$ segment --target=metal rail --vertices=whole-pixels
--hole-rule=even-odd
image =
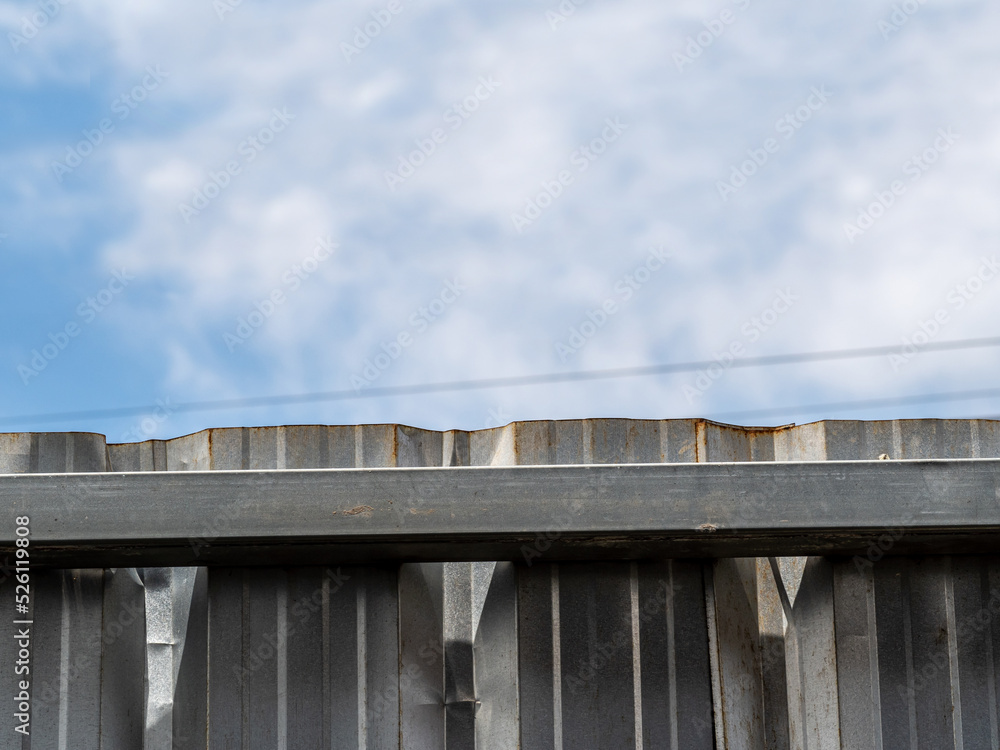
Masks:
[[[848,461],[686,464],[624,464],[540,466],[42,474],[0,475],[0,500],[8,515],[31,515],[33,564],[79,567],[309,564],[339,562],[530,560],[535,552],[543,552],[546,560],[861,554],[892,531],[892,554],[991,552],[1000,540],[1000,459],[951,460]],[[0,539],[0,553],[13,548],[12,538]]]

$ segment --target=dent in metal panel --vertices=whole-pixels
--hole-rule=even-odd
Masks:
[[[173,750],[206,750],[207,737],[208,663],[208,569],[199,567],[195,573],[183,649],[180,658],[180,666],[176,678],[173,714]]]
[[[471,466],[471,459],[469,433],[465,431],[451,430],[443,433],[442,446],[442,466]]]
[[[716,709],[716,721],[721,728],[726,750],[764,750],[765,742],[762,688],[760,678],[759,631],[756,596],[756,563],[754,559],[723,559],[715,562],[712,577],[714,594],[717,660],[719,693]]]
[[[239,428],[206,430],[193,434],[176,438],[166,441],[168,471],[202,471],[222,469],[238,470],[246,467],[242,465],[241,437],[243,430]]]
[[[774,460],[774,437],[772,428],[738,427],[705,421],[697,421],[698,462],[733,462]]]
[[[503,427],[473,431],[468,433],[470,465],[475,466],[502,465],[516,465],[513,436],[515,431],[512,423]]]
[[[475,605],[473,590],[473,563],[446,563],[444,567],[443,598],[443,631],[445,671],[445,740],[447,748],[475,747],[475,715],[477,706],[475,681],[473,609]]]
[[[698,436],[695,422],[691,420],[665,420],[660,423],[660,450],[664,462],[671,463],[692,463],[698,461]]]
[[[518,747],[519,726],[518,717],[518,640],[517,575],[513,563],[502,562],[490,565],[491,575],[482,582],[488,587],[475,628],[475,654],[477,710],[476,719],[476,750],[507,750]]]
[[[142,747],[144,724],[143,720],[145,692],[144,688],[146,640],[145,633],[145,607],[143,587],[134,569],[120,569],[103,573],[104,591],[103,624],[101,643],[104,652],[100,665],[101,680],[100,717],[102,750],[114,750]],[[75,750],[76,745],[68,745]]]
[[[397,426],[396,431],[396,466],[405,467],[438,466],[445,465],[443,453],[443,437],[444,433],[440,432],[403,426]]]
[[[774,457],[776,461],[818,461],[827,459],[826,428],[826,423],[820,422],[777,430],[774,435]]]
[[[445,748],[444,685],[443,600],[443,566],[439,564],[403,564],[399,570],[399,676],[400,746],[426,749]],[[390,700],[395,696],[386,696],[384,700]]]
[[[785,638],[785,615],[782,605],[782,597],[785,593],[779,577],[772,573],[772,566],[767,558],[755,558],[755,590],[748,590],[748,597],[756,597],[756,607],[758,628],[761,693],[763,704],[763,729],[766,750],[786,750],[790,747],[789,726],[789,714],[795,704],[789,703],[789,681],[791,677],[786,649],[788,645]]]
[[[141,573],[145,591],[146,663],[145,748],[174,747],[174,700],[180,667],[182,662],[189,616],[198,568],[147,568]]]
[[[833,585],[833,567],[831,561],[818,557],[808,558],[799,584],[790,597],[782,581],[781,566],[772,558],[787,625],[785,634],[789,711],[789,733],[791,748],[801,747],[813,750],[838,750],[841,746],[837,684],[837,660],[834,618]]]

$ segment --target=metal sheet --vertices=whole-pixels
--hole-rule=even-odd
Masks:
[[[125,446],[105,446],[102,436],[82,434],[0,435],[0,472],[283,471],[322,468],[449,467],[449,478],[467,467],[552,465],[571,471],[637,463],[713,463],[697,476],[731,477],[723,514],[698,520],[719,526],[706,548],[706,532],[655,543],[634,538],[579,544],[571,522],[589,511],[607,522],[634,499],[628,487],[598,482],[565,494],[567,505],[547,506],[544,486],[524,486],[537,514],[520,517],[525,535],[505,545],[488,541],[459,556],[454,536],[432,542],[424,559],[453,559],[455,563],[336,568],[330,546],[301,546],[298,559],[311,567],[278,567],[280,549],[259,547],[255,558],[230,558],[256,567],[199,569],[188,596],[173,599],[161,620],[174,623],[166,639],[151,611],[148,632],[143,600],[157,596],[128,571],[37,571],[38,602],[50,624],[39,637],[39,668],[55,673],[64,691],[65,740],[73,747],[133,748],[142,745],[146,695],[172,695],[172,740],[177,747],[377,747],[540,747],[714,747],[873,748],[998,748],[1000,568],[995,557],[899,557],[900,553],[967,551],[955,538],[923,536],[883,511],[902,508],[872,476],[898,477],[907,460],[997,458],[1000,454],[998,423],[985,421],[829,422],[779,428],[740,428],[694,420],[581,420],[517,423],[493,430],[436,432],[394,425],[235,428]],[[803,541],[776,533],[757,549],[728,545],[727,535],[774,521],[782,488],[771,461],[828,462],[815,468],[833,481],[840,461],[872,460],[889,457],[856,481],[858,496],[841,491],[828,499],[814,486],[799,487],[803,517],[834,511],[871,527],[849,547],[843,535],[811,530]],[[442,486],[401,470],[399,486],[381,487],[387,528],[421,532],[443,516]],[[254,509],[231,498],[181,541],[191,562],[212,562],[212,546],[240,531],[241,515]],[[943,500],[960,498],[968,467],[951,476],[927,471],[908,485],[929,516]],[[39,542],[66,512],[95,503],[94,485],[79,481],[54,502],[52,523],[35,525]],[[98,621],[100,670],[76,677],[61,655],[86,653],[87,644],[73,640]],[[576,702],[569,685],[585,655],[601,680],[598,693]],[[961,523],[993,525],[997,485],[981,484],[982,509],[965,508]],[[384,561],[416,553],[397,535],[389,545],[365,545],[367,559]],[[650,557],[774,553],[777,560],[654,560]],[[625,556],[639,563],[556,563],[574,549],[584,556]],[[59,712],[41,704],[37,748],[54,725],[59,748]],[[63,587],[75,575],[94,584],[68,609]],[[149,670],[161,646],[172,652],[184,645],[170,670]],[[375,501],[350,519],[373,528],[384,509]],[[847,553],[854,558],[788,558],[805,550]],[[744,472],[717,462],[770,462]],[[517,565],[459,562],[507,557]],[[618,628],[630,637],[620,651],[613,649]],[[114,624],[129,612],[139,629]],[[662,580],[673,594],[657,604]],[[10,593],[0,581],[0,603]]]

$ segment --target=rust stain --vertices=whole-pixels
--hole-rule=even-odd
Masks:
[[[370,506],[366,505],[362,505],[354,507],[348,510],[343,511],[344,515],[348,515],[351,516],[361,514],[369,514],[373,512],[374,508]]]
[[[429,515],[434,513],[437,509],[430,509],[425,511],[421,511],[414,508],[411,508],[409,512],[416,515]]]

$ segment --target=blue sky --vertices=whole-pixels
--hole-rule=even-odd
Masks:
[[[820,3],[603,1],[272,3],[249,0],[112,3],[0,2],[0,300],[0,402],[4,416],[346,389],[362,382],[382,386],[693,360],[895,344],[926,330],[934,341],[997,335],[1000,167],[1000,5],[978,0]],[[517,419],[723,415],[744,410],[995,387],[1000,351],[983,349],[752,369],[669,376],[221,411],[4,423],[5,430],[93,430],[117,440],[168,437],[212,426],[305,423],[401,422],[425,427],[475,429]],[[902,407],[803,412],[740,422],[784,423],[824,418],[969,417],[1000,414],[998,398]]]

